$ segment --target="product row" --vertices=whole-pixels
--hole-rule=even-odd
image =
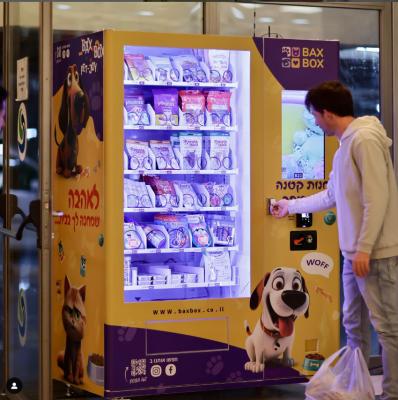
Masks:
[[[229,83],[233,81],[233,72],[230,65],[230,50],[209,49],[209,50],[196,51],[196,54],[186,54],[164,55],[159,56],[139,54],[125,54],[124,58],[125,62],[125,79],[138,82],[143,81],[172,82],[198,82],[203,83],[208,82],[217,83],[224,82]]]
[[[139,222],[132,220],[124,223],[124,246],[126,250],[153,248],[159,249],[172,248],[182,249],[187,248],[203,248],[217,246],[233,246],[236,239],[235,218],[228,215],[204,215],[200,214],[192,215],[160,214],[155,216],[153,223]]]
[[[180,263],[172,262],[161,264],[152,264],[140,262],[133,262],[130,256],[125,256],[124,261],[124,285],[128,286],[183,285],[188,286],[202,283],[219,282],[230,282],[234,280],[232,270],[230,257],[228,252],[215,252],[207,254],[203,254],[200,262],[200,266],[195,266],[190,263]]]
[[[211,132],[204,134],[200,132],[182,132],[171,134],[170,140],[155,140],[145,141],[126,139],[125,144],[124,169],[137,170],[141,169],[146,170],[177,170],[181,169],[186,170],[218,170],[222,169],[229,170],[234,167],[234,160],[232,156],[231,145],[231,138],[229,132]]]
[[[174,88],[153,89],[149,91],[142,90],[138,88],[130,88],[125,91],[124,110],[124,121],[125,125],[150,126],[160,126],[211,127],[215,126],[228,127],[232,126],[231,97],[231,92],[227,91],[220,91],[212,90],[208,91],[190,90],[178,90]]]
[[[163,179],[157,176],[143,176],[143,181],[124,178],[124,208],[152,208],[156,207],[163,208],[184,208],[221,207],[230,207],[235,205],[235,193],[233,188],[230,184],[224,183],[209,182],[199,183],[191,183],[181,180],[174,181]]]

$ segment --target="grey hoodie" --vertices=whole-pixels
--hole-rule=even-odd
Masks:
[[[352,260],[357,250],[370,254],[372,259],[386,258],[398,255],[398,194],[397,183],[389,151],[392,141],[387,136],[385,130],[377,117],[367,116],[354,119],[343,134],[340,141],[340,146],[334,155],[332,171],[330,175],[327,190],[302,199],[290,200],[288,208],[290,213],[321,211],[336,206],[340,247],[344,256]]]

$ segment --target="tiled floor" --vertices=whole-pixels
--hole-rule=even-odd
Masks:
[[[143,400],[231,400],[301,400],[305,399],[305,384],[292,384],[290,385],[282,385],[270,386],[262,388],[251,388],[235,390],[229,390],[194,393],[173,394],[167,395],[148,396],[137,398]],[[88,395],[85,396],[81,393],[72,393],[72,396],[66,396],[65,385],[55,384],[55,395],[54,399],[60,400],[73,399],[99,399]],[[374,385],[376,394],[381,394],[381,375],[372,376],[372,380]]]

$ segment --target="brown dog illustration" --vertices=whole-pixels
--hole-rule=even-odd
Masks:
[[[82,82],[75,64],[68,67],[68,72],[63,85],[62,102],[58,118],[59,126],[64,136],[60,144],[57,141],[56,132],[54,132],[55,136],[55,141],[58,145],[58,149],[56,163],[56,173],[67,178],[81,173],[82,169],[81,165],[77,165],[77,159],[79,147],[78,144],[78,136],[86,126],[89,116],[89,104],[88,97],[83,88]]]

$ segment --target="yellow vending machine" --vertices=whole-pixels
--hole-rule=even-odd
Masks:
[[[52,169],[53,173],[52,377],[108,398],[301,382],[339,347],[339,254],[333,213],[322,215],[302,215],[282,221],[273,219],[267,211],[269,198],[305,196],[325,187],[335,145],[327,143],[302,103],[309,86],[338,76],[338,42],[298,41],[210,36],[105,31],[54,44],[54,56]]]

